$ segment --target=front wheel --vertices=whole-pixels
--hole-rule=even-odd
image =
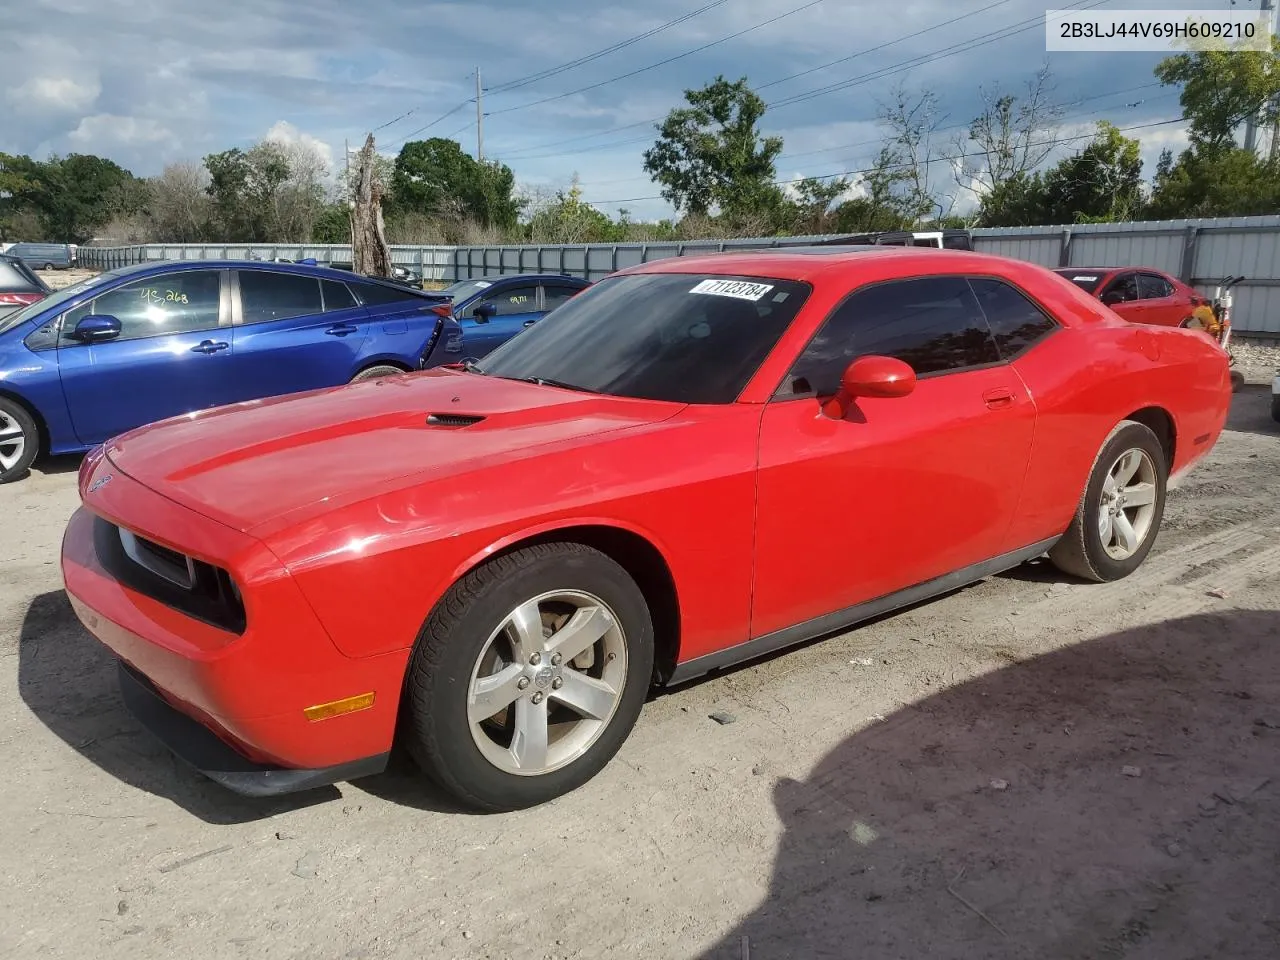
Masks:
[[[39,450],[39,434],[33,418],[23,406],[5,397],[0,397],[0,484],[20,479],[26,475]]]
[[[428,618],[411,658],[406,686],[404,742],[425,773],[462,803],[483,811],[506,811],[538,805],[577,788],[596,775],[616,753],[636,723],[651,679],[654,657],[653,622],[642,592],[622,567],[602,552],[574,542],[532,545],[488,562],[456,583]]]
[[[1111,432],[1098,455],[1069,529],[1049,553],[1050,560],[1063,572],[1097,582],[1120,580],[1136,570],[1150,551],[1161,524],[1165,502],[1168,467],[1163,448],[1153,431],[1142,423],[1123,421]]]

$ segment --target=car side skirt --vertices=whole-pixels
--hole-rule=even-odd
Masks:
[[[731,667],[812,640],[831,635],[865,621],[944,594],[1005,571],[1044,554],[1059,540],[1057,536],[886,595],[750,640],[738,645],[677,664],[667,682],[667,687],[682,684],[711,672]]]

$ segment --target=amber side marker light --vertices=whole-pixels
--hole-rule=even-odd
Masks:
[[[304,714],[309,721],[318,721],[349,713],[361,711],[372,707],[375,697],[374,691],[318,705],[311,706],[304,709]]]

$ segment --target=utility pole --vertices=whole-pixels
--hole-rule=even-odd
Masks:
[[[1258,131],[1258,116],[1255,114],[1248,117],[1246,125],[1244,149],[1252,154],[1256,152]],[[1273,21],[1272,13],[1273,7],[1273,0],[1261,0],[1260,9],[1262,13],[1266,15],[1267,27],[1267,36],[1271,35],[1273,29],[1272,25]],[[1272,155],[1275,151],[1274,136],[1273,135]]]
[[[476,98],[477,126],[477,162],[483,162],[483,109],[482,100],[483,94],[480,68],[477,66],[475,73],[476,81]],[[1270,0],[1265,0],[1265,2],[1270,2]]]

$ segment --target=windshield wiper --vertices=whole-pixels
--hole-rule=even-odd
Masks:
[[[532,376],[517,379],[538,385],[555,387],[580,392],[593,392],[587,388],[553,379]]]
[[[485,371],[481,369],[476,361],[469,359],[464,359],[461,364],[464,371],[481,375],[485,375]]]

